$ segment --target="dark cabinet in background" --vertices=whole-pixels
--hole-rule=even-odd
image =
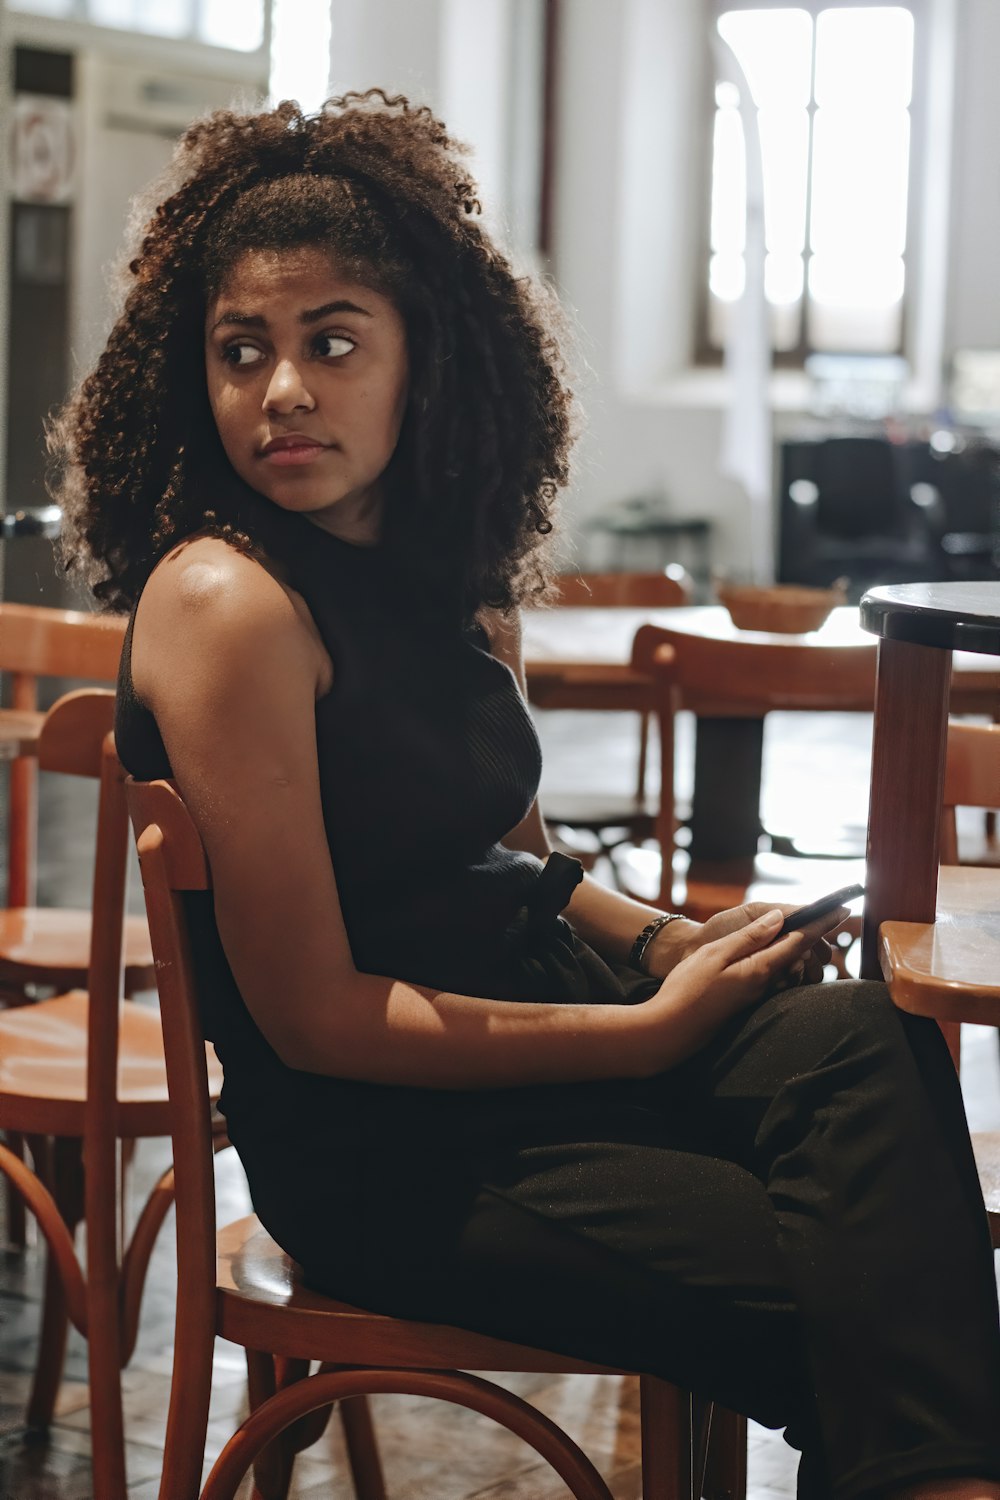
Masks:
[[[852,601],[877,584],[956,579],[1000,578],[1000,453],[986,441],[955,439],[950,452],[921,441],[895,443],[880,437],[849,436],[785,442],[781,445],[778,556],[778,581],[822,585],[846,576]]]

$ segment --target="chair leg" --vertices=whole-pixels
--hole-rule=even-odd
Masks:
[[[282,1433],[259,1452],[253,1462],[254,1483],[252,1500],[286,1500],[291,1480],[294,1451],[287,1440],[287,1431]],[[249,1405],[252,1412],[274,1395],[278,1387],[278,1380],[275,1357],[268,1353],[247,1348],[245,1352],[247,1360]]]
[[[385,1484],[368,1397],[360,1396],[343,1400],[339,1404],[339,1412],[345,1438],[352,1475],[356,1500],[386,1500]]]
[[[254,1460],[254,1500],[285,1500],[290,1484],[295,1454],[319,1439],[329,1420],[330,1408],[321,1408],[292,1424]],[[367,1397],[359,1396],[340,1402],[339,1407],[354,1485],[356,1500],[386,1500],[384,1481]],[[309,1376],[310,1361],[286,1359],[247,1349],[246,1353],[251,1411],[279,1390]]]
[[[747,1479],[747,1422],[744,1416],[717,1406],[714,1409],[702,1492],[706,1500],[745,1500]]]
[[[692,1500],[692,1399],[690,1394],[654,1376],[642,1375],[640,1379],[640,1403],[643,1500]]]
[[[23,1251],[26,1246],[26,1212],[24,1202],[19,1192],[15,1191],[9,1181],[5,1181],[4,1190],[6,1201],[6,1210],[7,1242],[10,1248]],[[18,1132],[6,1132],[6,1142],[10,1150],[23,1160],[24,1156],[24,1139]]]
[[[65,1292],[55,1260],[47,1250],[42,1322],[37,1362],[27,1409],[27,1426],[46,1430],[50,1425],[62,1377],[69,1323]],[[76,1138],[57,1138],[52,1145],[52,1192],[67,1225],[73,1232],[83,1217],[82,1192],[82,1142]]]

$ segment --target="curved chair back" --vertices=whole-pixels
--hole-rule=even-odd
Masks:
[[[716,703],[728,717],[743,704],[748,714],[755,716],[773,709],[864,711],[873,708],[877,654],[873,644],[829,645],[800,644],[793,638],[760,640],[751,633],[735,637],[693,635],[650,624],[640,628],[633,643],[632,668],[671,684],[678,705],[709,715]]]
[[[37,606],[0,603],[0,673],[10,677],[8,699],[11,709],[30,716],[38,711],[38,678],[61,678],[97,682],[115,682],[128,618],[120,615],[103,615]],[[36,821],[36,763],[30,755],[20,754],[11,763],[8,796],[8,906],[21,908],[34,904]]]
[[[958,858],[956,807],[980,808],[992,811],[1000,810],[1000,725],[973,725],[950,720],[948,727],[947,748],[942,805],[940,860],[942,864],[957,864]],[[995,834],[994,847],[990,852],[995,855]]]
[[[178,1311],[175,1327],[174,1370],[185,1376],[172,1382],[165,1445],[168,1452],[190,1456],[189,1492],[197,1495],[206,1435],[215,1332],[216,1222],[211,1110],[206,1058],[184,902],[184,893],[211,889],[211,874],[200,837],[178,790],[168,781],[140,782],[126,779],[127,804],[136,839],[154,955],[158,955],[157,978],[169,1097],[177,1231]]]

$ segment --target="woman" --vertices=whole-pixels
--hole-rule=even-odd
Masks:
[[[812,1493],[1000,1495],[1000,1346],[992,1258],[956,1080],[935,1026],[896,1014],[879,984],[819,985],[829,920],[780,937],[781,913],[741,908],[699,926],[607,892],[548,850],[536,803],[539,751],[521,695],[516,604],[544,587],[552,500],[566,480],[573,414],[546,296],[513,272],[476,223],[477,203],[454,144],[431,114],[372,91],[305,118],[291,104],[257,116],[215,115],[190,130],[130,269],[131,287],[104,354],[56,426],[60,498],[74,526],[68,564],[86,570],[99,601],[134,611],[119,681],[118,750],[136,777],[174,775],[204,838],[215,878],[214,904],[192,911],[206,1025],[225,1066],[224,1109],[262,1220],[316,1286],[373,1308],[462,1325],[666,1376],[778,1427],[803,1449],[802,1487]]]

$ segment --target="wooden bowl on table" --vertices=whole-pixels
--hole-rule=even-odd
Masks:
[[[817,630],[822,626],[833,608],[846,603],[846,589],[838,584],[823,588],[794,585],[737,585],[721,582],[716,585],[717,599],[726,607],[735,626],[740,630],[802,634]]]

